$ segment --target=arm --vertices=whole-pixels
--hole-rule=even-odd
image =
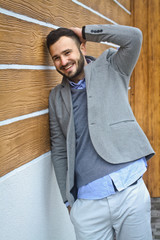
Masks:
[[[55,101],[52,96],[53,93],[51,92],[49,99],[49,112],[50,130],[51,150],[52,160],[54,167],[57,180],[60,190],[63,200],[65,203],[67,201],[66,196],[66,182],[67,166],[67,162],[66,145],[66,141],[64,136],[60,128],[56,115],[54,107],[54,103]]]
[[[105,41],[119,45],[120,47],[116,53],[112,55],[112,56],[109,60],[114,69],[122,74],[124,74],[128,76],[131,75],[131,74],[138,59],[141,47],[142,41],[142,34],[140,30],[136,28],[132,27],[117,25],[90,25],[83,27],[81,30],[81,37],[80,35],[80,31],[78,31],[75,27],[75,31],[72,27],[72,29],[83,41],[102,42],[107,42]]]

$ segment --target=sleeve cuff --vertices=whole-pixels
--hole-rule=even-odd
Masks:
[[[83,39],[86,39],[85,32],[85,26],[83,26],[82,29],[82,35]]]

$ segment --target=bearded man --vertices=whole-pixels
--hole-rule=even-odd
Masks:
[[[89,25],[82,28],[73,28],[71,29],[61,28],[51,31],[47,38],[47,45],[54,64],[58,72],[63,76],[62,83],[57,86],[51,91],[49,99],[49,106],[51,141],[52,158],[59,187],[61,192],[62,198],[70,213],[70,217],[74,226],[77,240],[113,240],[115,231],[117,240],[152,240],[150,217],[150,196],[142,178],[147,169],[147,161],[155,154],[147,138],[135,119],[128,100],[128,90],[130,77],[139,56],[142,40],[142,34],[139,29],[132,27],[116,25]],[[118,50],[112,49],[105,50],[97,59],[86,55],[86,49],[85,45],[86,41],[99,42],[110,42],[120,46]]]

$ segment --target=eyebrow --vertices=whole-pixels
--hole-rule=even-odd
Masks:
[[[67,49],[63,51],[59,54],[63,54],[69,51],[72,51],[72,49]],[[51,58],[54,60],[54,58],[58,57],[60,55],[55,55]]]

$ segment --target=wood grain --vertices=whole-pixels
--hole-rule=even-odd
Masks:
[[[160,43],[159,45],[160,39],[160,1],[156,0],[148,1],[148,33],[149,37],[148,48],[148,66],[149,72],[148,76],[149,80],[148,93],[148,131],[151,142],[155,150],[156,154],[154,158],[150,163],[149,168],[148,181],[150,192],[153,197],[160,197]]]
[[[129,14],[127,13],[121,8],[112,0],[103,1],[95,0],[80,0],[81,4],[82,3],[105,16],[105,17],[109,18],[119,24],[128,25],[132,24],[131,23],[131,18]]]
[[[29,23],[15,18],[0,14],[0,33],[1,43],[0,47],[1,53],[0,64],[15,64],[38,65],[52,65],[52,62],[47,51],[45,42],[45,38],[49,31],[49,29],[38,25]]]
[[[0,49],[1,53],[0,64],[12,64],[37,65],[48,65],[52,66],[53,64],[49,55],[48,51],[46,47],[46,37],[48,33],[52,30],[41,26],[16,19],[12,17],[5,16],[1,14],[0,17],[0,32],[1,44]],[[97,47],[93,46],[91,43],[88,48],[88,53],[96,57],[103,51],[107,48],[102,44],[97,44]]]
[[[49,70],[0,70],[0,121],[18,116],[19,116],[37,111],[48,108],[48,98],[50,90],[58,84],[61,80],[61,76],[54,69],[53,71]]]
[[[19,167],[28,162],[45,153],[49,151],[50,149],[49,130],[48,115],[44,115],[34,118],[32,118],[14,123],[10,124],[6,126],[2,126],[0,129],[0,176],[2,176],[18,167]]]
[[[134,97],[131,98],[131,103],[135,105],[131,108],[133,108],[137,119],[144,131],[147,135],[156,153],[156,154],[148,163],[148,170],[144,177],[144,179],[150,192],[152,197],[160,197],[160,131],[160,107],[159,109],[160,103],[160,60],[159,56],[160,52],[159,39],[159,28],[160,18],[159,20],[160,10],[159,1],[157,0],[150,1],[146,0],[142,2],[137,0],[135,0],[132,7],[133,15],[133,25],[140,28],[143,33],[143,44],[141,54],[137,65],[134,72],[134,88]]]
[[[99,17],[87,10],[81,7],[74,3],[70,0],[62,1],[64,0],[53,0],[55,1],[47,0],[40,0],[38,1],[34,0],[32,1],[28,0],[22,1],[24,0],[6,0],[1,3],[1,7],[15,12],[21,14],[43,21],[51,23],[60,27],[82,26],[88,24],[95,24],[99,22],[103,23],[107,23],[108,22],[100,17]]]
[[[134,20],[133,25],[136,27],[140,28],[143,34],[143,41],[140,55],[134,71],[134,89],[135,87],[134,96],[135,105],[134,108],[134,112],[139,123],[143,128],[143,129],[147,135],[148,125],[147,121],[148,117],[148,69],[148,65],[147,61],[148,55],[147,50],[148,46],[147,25],[147,21],[141,21],[143,17],[143,19],[147,19],[147,11],[142,12],[142,8],[147,8],[147,0],[146,0],[142,2],[134,1],[134,8],[135,10],[133,14],[134,14]]]
[[[131,11],[131,4],[132,0],[118,0],[118,2],[122,5],[129,11]]]

